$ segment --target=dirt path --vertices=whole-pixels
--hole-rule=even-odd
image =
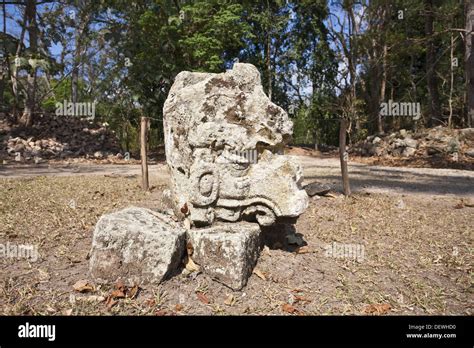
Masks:
[[[349,170],[351,187],[354,192],[365,191],[363,192],[406,194],[437,195],[458,195],[474,197],[474,171],[449,169],[386,167],[384,166],[371,166],[364,163],[349,163]],[[340,176],[340,170],[339,159],[333,158],[316,158],[305,156],[299,156],[295,157],[304,169],[305,182],[316,181],[332,185],[337,190],[342,190],[342,186]]]
[[[447,169],[417,168],[403,168],[375,166],[359,163],[350,163],[349,167],[352,191],[357,192],[369,192],[405,194],[450,195],[458,195],[474,197],[474,171]],[[104,175],[109,176],[120,176],[131,177],[141,175],[140,165],[88,164],[78,164],[56,165],[41,164],[41,165],[30,165],[0,166],[0,178],[18,178],[36,176]],[[304,167],[305,182],[317,181],[331,185],[336,190],[341,190],[339,160],[335,158],[317,158],[306,156],[292,156]],[[160,183],[168,181],[168,174],[164,163],[149,166],[149,171]]]
[[[119,175],[124,176],[137,175],[141,173],[140,165],[130,164],[119,165],[111,164],[83,164],[50,164],[28,165],[0,165],[0,177],[12,178],[16,178],[36,176],[63,176],[86,175]],[[164,172],[165,169],[164,164],[159,164],[155,165],[149,165],[150,172]]]

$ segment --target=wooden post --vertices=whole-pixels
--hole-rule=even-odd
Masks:
[[[149,189],[148,171],[147,158],[147,136],[149,121],[149,117],[141,117],[141,132],[140,136],[141,152],[141,158],[142,180],[142,186],[143,190],[148,191]]]
[[[348,155],[346,151],[346,137],[348,124],[348,120],[344,118],[341,118],[339,136],[339,152],[340,156],[341,170],[343,185],[344,195],[348,197],[351,193],[349,181],[348,170],[347,161],[348,163]]]

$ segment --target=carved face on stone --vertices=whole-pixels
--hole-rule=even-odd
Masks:
[[[255,220],[261,225],[270,225],[280,218],[297,218],[307,206],[308,198],[301,186],[302,176],[300,168],[286,156],[280,155],[286,142],[291,138],[292,124],[284,110],[271,102],[263,91],[258,70],[252,65],[239,63],[226,73],[216,74],[182,72],[176,78],[164,107],[164,124],[166,155],[172,178],[172,188],[177,209],[187,203],[192,223],[197,226],[211,225],[216,220],[224,221]]]

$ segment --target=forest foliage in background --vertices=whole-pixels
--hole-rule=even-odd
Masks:
[[[57,102],[96,102],[96,120],[108,123],[118,136],[124,151],[138,147],[139,116],[152,117],[151,141],[155,145],[162,143],[162,108],[174,78],[181,71],[224,72],[236,61],[252,63],[260,70],[264,89],[272,101],[284,108],[294,121],[294,143],[336,145],[338,140],[339,118],[350,119],[350,142],[378,133],[437,126],[464,127],[472,126],[469,115],[473,113],[471,64],[472,38],[469,20],[474,21],[474,6],[470,1],[454,0],[334,1],[312,0],[291,1],[179,0],[119,0],[85,1],[9,0],[0,4],[0,112],[8,114],[11,120],[25,127],[31,127],[39,113],[54,113]],[[380,113],[381,103],[390,101],[421,104],[421,115],[419,119],[401,116],[384,117]]]

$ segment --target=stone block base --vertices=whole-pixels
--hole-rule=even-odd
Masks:
[[[216,224],[210,227],[188,230],[189,240],[193,247],[193,260],[200,265],[205,273],[227,286],[235,290],[240,290],[246,285],[247,281],[251,274],[259,256],[260,248],[260,228],[258,224],[254,223],[241,222],[239,223],[228,223]]]
[[[179,267],[184,253],[186,240],[186,232],[184,228],[176,223],[168,216],[143,208],[132,207],[114,213],[103,215],[99,220],[95,228],[90,256],[90,274],[97,282],[114,282],[119,279],[129,284],[152,283],[159,283]]]

